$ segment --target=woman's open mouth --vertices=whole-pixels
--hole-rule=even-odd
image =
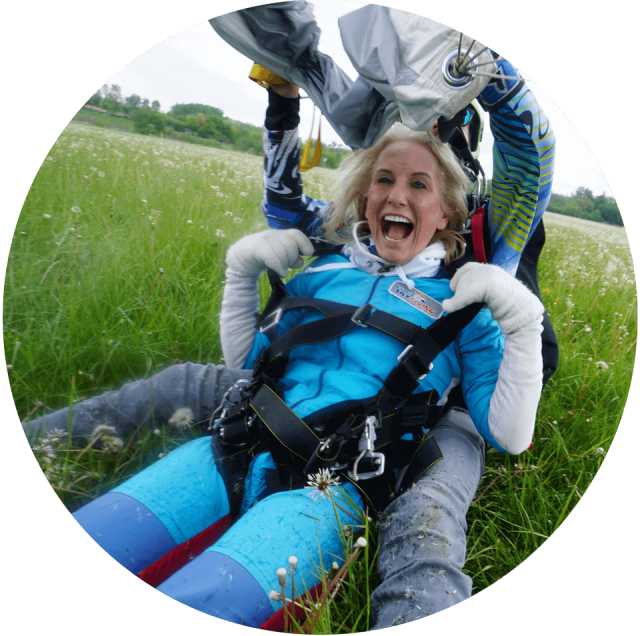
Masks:
[[[413,224],[407,219],[403,217],[394,215],[384,215],[381,220],[381,230],[384,237],[386,239],[393,242],[400,242],[405,240],[412,232],[414,228]]]

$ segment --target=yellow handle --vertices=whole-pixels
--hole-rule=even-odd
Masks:
[[[289,82],[272,72],[258,64],[254,63],[250,73],[249,78],[265,88],[267,88],[272,85],[282,85],[289,84]]]
[[[310,161],[309,158],[311,148],[312,138],[311,134],[303,149],[300,162],[299,169],[301,172],[305,172],[318,165],[321,159],[322,152],[321,141],[321,121],[320,119],[318,134],[318,138],[315,145],[313,156]]]

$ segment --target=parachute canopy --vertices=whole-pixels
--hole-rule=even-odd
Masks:
[[[304,0],[298,0],[248,8],[211,19],[210,24],[223,39],[248,58],[302,88],[309,96],[344,142],[353,149],[370,147],[393,123],[400,121],[412,130],[427,130],[442,116],[449,119],[470,103],[483,89],[496,69],[491,52],[485,47],[448,27],[417,15],[378,5],[367,5],[340,18],[338,22],[344,48],[359,76],[354,81],[327,55],[318,50],[320,31],[314,17],[311,5]],[[482,74],[458,75],[453,68],[453,60],[465,57],[482,70]]]

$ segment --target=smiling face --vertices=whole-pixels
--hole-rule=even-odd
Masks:
[[[380,155],[372,184],[367,193],[367,201],[364,214],[369,226],[379,255],[391,264],[406,264],[428,245],[436,231],[446,229],[448,218],[442,207],[440,179],[436,161],[432,153],[419,142],[411,140],[395,140]]]

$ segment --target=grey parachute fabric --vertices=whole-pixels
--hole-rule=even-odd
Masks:
[[[496,69],[491,52],[471,39],[443,25],[410,13],[376,5],[367,5],[340,18],[338,22],[344,48],[359,75],[354,82],[328,55],[317,50],[320,33],[311,6],[304,0],[248,8],[211,19],[210,24],[223,39],[251,60],[301,87],[313,101],[344,142],[353,149],[371,147],[393,123],[400,121],[412,130],[428,130],[441,115],[449,119],[479,95]],[[473,64],[487,74],[452,78],[446,67],[454,55],[464,58],[465,54],[473,58]]]

